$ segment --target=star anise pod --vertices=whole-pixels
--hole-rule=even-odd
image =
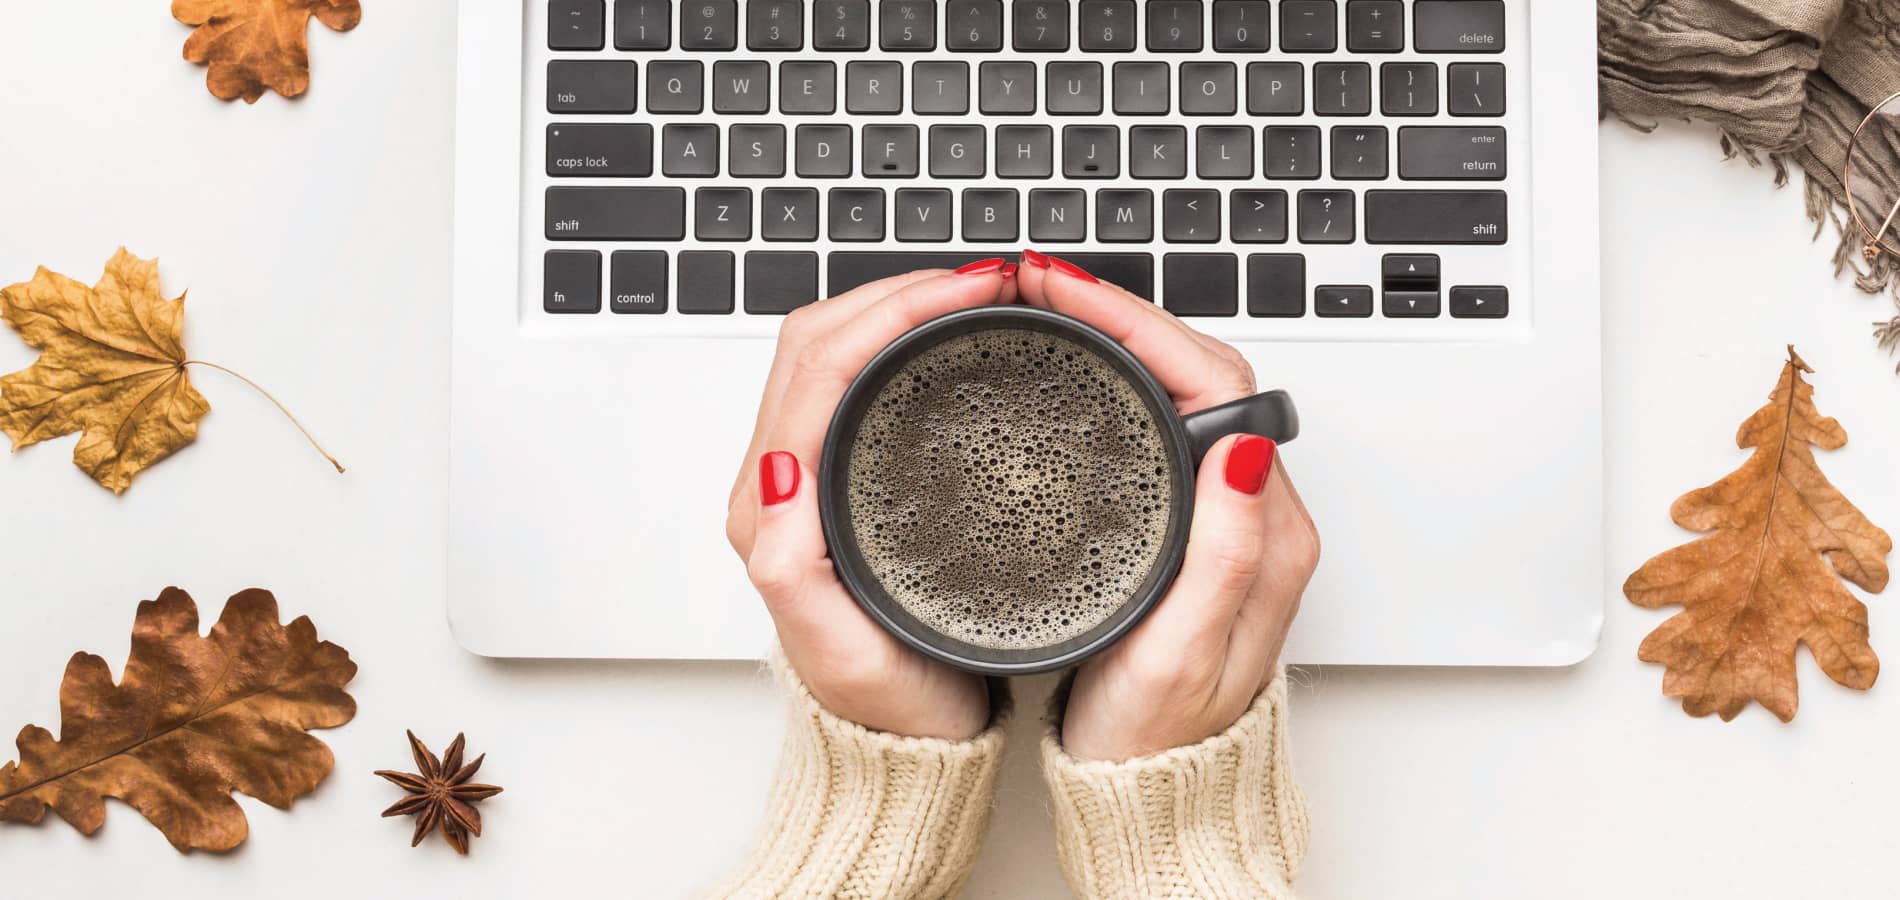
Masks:
[[[469,782],[483,764],[486,754],[463,766],[464,736],[459,733],[440,760],[410,732],[406,732],[419,774],[380,769],[374,773],[405,789],[411,794],[382,812],[383,817],[412,814],[418,817],[411,846],[417,846],[439,825],[445,839],[459,854],[468,854],[469,837],[481,835],[480,815],[472,804],[503,791],[499,786]]]

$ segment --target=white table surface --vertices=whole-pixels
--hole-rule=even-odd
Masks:
[[[351,467],[338,478],[263,399],[214,372],[193,373],[214,408],[197,443],[114,499],[69,463],[70,439],[0,459],[0,736],[28,722],[57,727],[57,684],[72,650],[99,651],[120,671],[135,603],[172,583],[194,591],[209,621],[229,594],[252,585],[274,589],[287,615],[308,614],[360,663],[355,721],[321,735],[339,759],[331,778],[286,814],[245,798],[252,837],[232,854],[180,856],[129,808],[113,802],[103,831],[87,840],[62,823],[0,827],[0,891],[7,896],[681,896],[736,860],[751,840],[779,744],[779,698],[748,664],[490,661],[459,650],[444,627],[445,418],[451,215],[452,2],[369,3],[364,26],[344,37],[313,27],[314,89],[304,101],[230,105],[213,100],[179,52],[187,32],[150,0],[112,0],[78,18],[61,4],[5,4],[0,89],[0,284],[27,279],[39,263],[90,282],[118,244],[160,259],[168,292],[190,289],[188,347],[266,383]],[[1296,768],[1311,798],[1316,832],[1301,884],[1310,897],[1889,897],[1900,876],[1890,814],[1900,796],[1900,687],[1854,693],[1829,683],[1803,652],[1801,714],[1785,726],[1757,706],[1732,723],[1691,719],[1658,693],[1662,670],[1635,660],[1637,641],[1664,618],[1610,595],[1600,652],[1567,670],[1328,669],[1303,672],[1294,695]],[[1820,408],[1845,422],[1853,442],[1821,465],[1876,523],[1900,531],[1900,381],[1867,332],[1892,306],[1829,279],[1830,239],[1810,245],[1798,189],[1774,191],[1765,172],[1722,162],[1713,133],[1675,126],[1649,137],[1606,126],[1602,145],[1610,585],[1685,535],[1666,516],[1678,493],[1720,477],[1743,459],[1730,437],[1772,385],[1787,341],[1813,364]],[[487,833],[464,860],[438,841],[410,850],[407,822],[376,818],[397,793],[369,770],[408,765],[401,731],[410,726],[439,748],[461,728],[507,792],[484,804]],[[972,897],[1062,897],[1034,754],[1035,715],[1020,715]],[[1900,649],[1900,617],[1882,597],[1870,609],[1876,649]],[[0,372],[25,367],[33,355],[12,336],[0,336]],[[1019,688],[1025,710],[1036,711],[1049,681]]]

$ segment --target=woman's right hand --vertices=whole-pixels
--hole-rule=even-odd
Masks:
[[[955,310],[1014,300],[1013,267],[999,259],[964,267],[956,272],[921,271],[886,279],[795,311],[781,325],[776,355],[767,380],[750,445],[730,495],[726,533],[771,614],[788,663],[817,701],[835,715],[875,730],[908,736],[965,740],[976,736],[987,726],[991,710],[985,680],[924,657],[900,643],[865,615],[835,575],[820,526],[814,471],[832,415],[850,383],[877,352],[914,326]]]

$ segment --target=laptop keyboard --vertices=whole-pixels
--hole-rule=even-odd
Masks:
[[[1027,244],[1057,255],[1226,337],[1461,337],[1524,315],[1524,298],[1511,296],[1529,261],[1510,240],[1512,207],[1527,208],[1512,175],[1517,119],[1508,62],[1522,52],[1521,5],[1500,0],[947,0],[530,0],[524,236],[525,271],[541,285],[536,313],[550,322],[586,317],[656,325],[692,317],[696,332],[768,333],[775,316],[890,274],[1013,254]]]

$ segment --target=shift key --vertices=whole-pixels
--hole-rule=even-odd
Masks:
[[[545,200],[546,212],[545,235],[548,240],[576,240],[679,241],[685,236],[685,190],[677,187],[552,187],[547,189]]]
[[[1364,196],[1364,226],[1366,242],[1372,244],[1505,244],[1508,238],[1508,200],[1504,191],[1410,190],[1370,190]]]

